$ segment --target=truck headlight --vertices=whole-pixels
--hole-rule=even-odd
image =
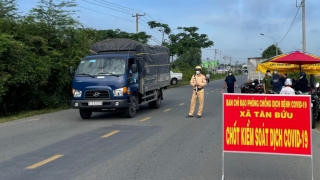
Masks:
[[[115,96],[123,96],[123,94],[124,88],[118,88],[120,89],[113,90],[114,97]]]
[[[82,93],[82,91],[74,89],[72,89],[73,96],[76,97],[81,97]]]

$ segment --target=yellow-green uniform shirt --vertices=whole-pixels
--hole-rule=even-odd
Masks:
[[[263,78],[263,82],[265,85],[265,87],[266,91],[271,90],[271,83],[270,82],[272,78],[269,76],[267,76]]]
[[[193,86],[196,84],[198,84],[198,88],[203,88],[206,84],[207,82],[205,76],[203,74],[199,74],[199,75],[192,76],[190,81],[190,85]]]

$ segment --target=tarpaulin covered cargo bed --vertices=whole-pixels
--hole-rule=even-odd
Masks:
[[[170,61],[169,48],[162,46],[153,46],[145,45],[133,40],[127,39],[107,39],[93,44],[90,49],[90,55],[101,54],[126,54],[135,56],[137,61],[139,77],[138,78],[140,83],[139,92],[142,93],[170,85]]]

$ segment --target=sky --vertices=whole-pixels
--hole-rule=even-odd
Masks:
[[[300,4],[301,0],[134,0],[76,0],[78,7],[74,9],[79,10],[77,14],[78,19],[85,27],[97,29],[117,29],[132,33],[136,33],[136,18],[131,16],[138,13],[145,16],[140,16],[139,21],[138,30],[143,31],[152,36],[155,40],[149,43],[157,46],[157,42],[161,42],[162,36],[160,32],[155,29],[149,29],[147,22],[153,20],[164,24],[168,24],[171,29],[177,29],[177,27],[190,27],[194,26],[199,28],[198,33],[203,34],[207,34],[210,40],[214,41],[214,46],[202,50],[202,60],[214,60],[215,48],[217,60],[224,56],[232,57],[232,63],[245,63],[248,57],[260,57],[263,51],[268,47],[276,42],[283,53],[287,53],[297,50],[302,50],[302,9],[296,6]],[[306,0],[305,17],[306,21],[306,52],[320,56],[320,11],[316,8],[320,6],[320,0]],[[19,11],[25,13],[38,5],[39,0],[17,0]],[[172,33],[179,33],[179,30],[173,30]],[[57,4],[60,1],[54,0]],[[262,33],[267,36],[260,35]],[[224,62],[222,58],[220,62]]]

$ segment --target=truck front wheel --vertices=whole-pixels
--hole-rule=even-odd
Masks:
[[[126,109],[125,108],[125,113],[126,117],[131,118],[135,116],[136,114],[138,104],[135,96],[132,96],[131,98],[129,107]]]
[[[79,109],[80,116],[84,119],[89,119],[90,118],[92,114],[92,110],[88,109]]]

